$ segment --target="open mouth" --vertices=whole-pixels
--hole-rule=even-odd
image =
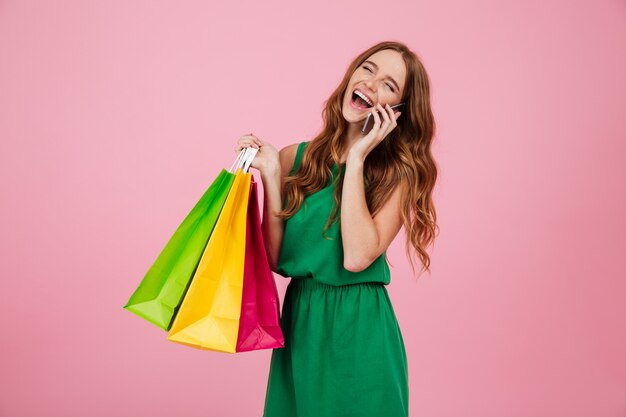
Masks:
[[[355,107],[362,110],[368,109],[374,106],[371,105],[360,96],[356,93],[356,89],[352,94],[351,99],[351,104]]]

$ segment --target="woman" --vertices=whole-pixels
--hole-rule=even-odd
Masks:
[[[429,271],[430,259],[425,249],[434,239],[437,226],[432,196],[437,171],[430,149],[435,125],[430,105],[428,77],[419,59],[401,42],[380,42],[354,59],[341,83],[326,103],[323,115],[326,127],[314,140],[286,146],[279,152],[270,144],[251,134],[240,137],[235,151],[250,146],[260,148],[251,166],[260,171],[265,193],[262,229],[272,270],[283,276],[292,278],[286,290],[280,322],[285,336],[285,348],[273,349],[266,395],[264,417],[308,417],[365,416],[392,417],[408,415],[408,367],[403,338],[385,286],[391,283],[386,250],[403,225],[407,236],[406,250],[410,261],[409,244],[417,250],[424,269]],[[365,136],[361,131],[368,112],[373,112],[374,126]],[[401,112],[394,112],[389,106],[405,102]]]

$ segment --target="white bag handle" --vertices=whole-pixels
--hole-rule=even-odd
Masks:
[[[243,172],[246,173],[248,172],[252,161],[255,157],[259,149],[258,148],[250,147],[246,158],[245,159],[244,165],[242,169]]]
[[[241,163],[241,161],[246,152],[246,148],[243,148],[239,153],[235,161],[231,166],[229,170],[229,172],[234,173]]]
[[[241,150],[232,166],[230,167],[229,172],[233,173],[239,168],[241,168],[243,173],[247,173],[250,165],[255,156],[259,148],[247,147]]]

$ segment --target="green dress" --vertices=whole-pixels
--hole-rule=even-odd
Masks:
[[[321,232],[334,206],[332,178],[327,187],[306,197],[298,212],[285,221],[284,237],[276,269],[280,275],[291,278],[286,290],[280,320],[285,339],[285,347],[272,350],[263,417],[408,417],[408,367],[403,338],[385,285],[390,283],[389,269],[384,253],[362,272],[352,272],[343,268],[343,254],[339,221],[328,228],[324,239]],[[291,175],[298,169],[307,142],[300,142],[298,147]],[[338,166],[333,165],[333,176],[337,175]]]

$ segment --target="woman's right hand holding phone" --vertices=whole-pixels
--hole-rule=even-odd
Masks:
[[[243,148],[250,147],[258,148],[259,149],[252,161],[250,167],[257,169],[263,174],[271,174],[276,172],[276,170],[280,171],[280,166],[279,153],[276,148],[267,142],[265,142],[252,134],[240,136],[234,151],[238,154]]]

